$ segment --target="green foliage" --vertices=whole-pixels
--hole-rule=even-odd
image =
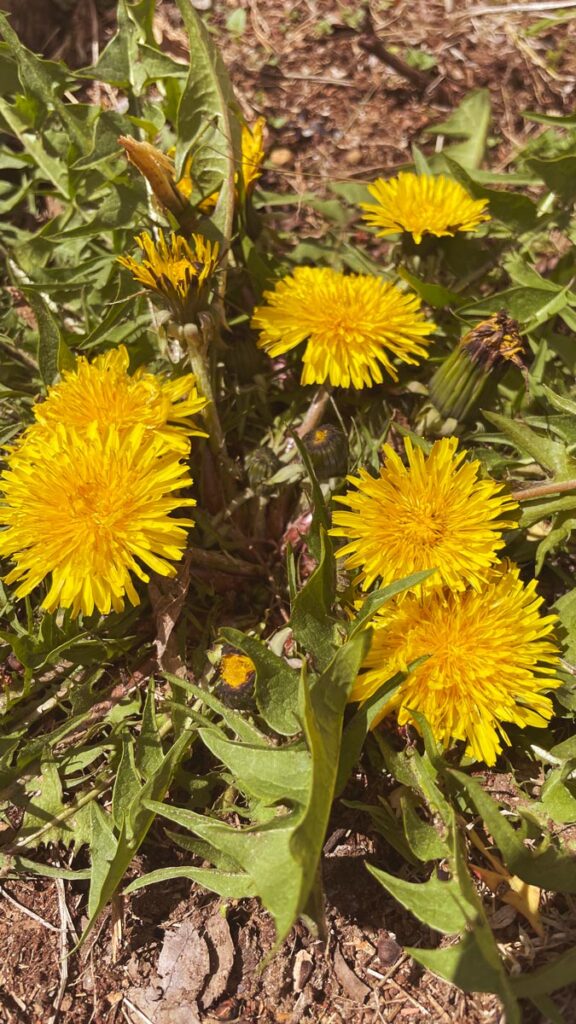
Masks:
[[[460,799],[463,794],[483,822],[509,872],[535,886],[549,886],[553,877],[555,890],[574,892],[574,860],[543,829],[539,846],[532,853],[525,844],[526,823],[533,819],[539,803],[533,802],[520,810],[516,827],[502,814],[502,810],[475,778],[449,767],[445,760],[429,752],[423,758],[417,753],[393,754],[383,746],[382,752],[389,770],[394,767],[396,777],[405,789],[402,796],[402,828],[397,817],[386,804],[366,808],[376,829],[411,863],[432,862],[432,872],[425,881],[413,882],[395,876],[373,865],[367,865],[370,872],[393,897],[430,928],[459,937],[457,942],[441,949],[409,948],[409,953],[424,966],[467,991],[484,991],[497,993],[506,1009],[508,1020],[521,1021],[518,998],[534,998],[535,1002],[568,982],[573,964],[573,950],[563,954],[548,967],[514,977],[507,973],[473,880],[465,836],[457,822],[465,807]],[[558,780],[558,773],[552,773],[542,795],[548,817]],[[425,821],[421,815],[432,808],[442,821],[442,831]]]
[[[0,154],[4,170],[0,187],[6,295],[0,303],[0,442],[6,447],[32,419],[33,404],[83,355],[91,358],[124,343],[134,371],[143,366],[174,380],[186,372],[186,332],[150,307],[149,299],[117,261],[141,230],[199,231],[222,245],[215,300],[194,326],[206,350],[206,380],[223,436],[195,442],[191,462],[196,504],[190,555],[161,601],[139,584],[140,607],[74,621],[69,612],[43,612],[44,582],[23,602],[0,581],[0,813],[0,870],[8,879],[25,875],[88,882],[84,939],[113,895],[182,877],[229,900],[257,896],[274,918],[279,944],[300,916],[322,933],[322,852],[331,816],[351,807],[404,861],[398,872],[387,861],[367,866],[384,892],[433,929],[454,938],[448,946],[407,950],[419,963],[465,990],[497,993],[511,1024],[520,1020],[519,1000],[529,999],[552,1020],[561,1020],[550,994],[572,981],[576,955],[571,948],[530,972],[512,973],[495,940],[475,871],[480,854],[470,840],[472,824],[509,873],[531,886],[571,896],[576,890],[573,855],[558,833],[576,820],[576,744],[570,733],[576,711],[576,590],[573,586],[573,534],[576,523],[575,278],[573,204],[576,197],[574,116],[525,115],[547,126],[502,173],[488,166],[494,132],[487,90],[475,91],[429,133],[441,138],[437,153],[425,133],[411,156],[417,174],[447,174],[473,198],[488,200],[491,221],[478,230],[414,243],[407,235],[377,241],[360,220],[358,205],[370,200],[366,181],[333,182],[328,194],[273,192],[273,178],[246,189],[239,175],[243,118],[211,34],[188,0],[177,0],[191,55],[186,66],[163,53],[153,37],[153,0],[118,0],[118,29],[94,66],[76,71],[27,51],[0,13]],[[518,562],[526,579],[539,575],[546,600],[556,611],[564,661],[550,729],[512,732],[504,769],[520,793],[513,807],[497,802],[460,748],[442,753],[427,722],[415,714],[419,735],[374,729],[391,700],[420,662],[403,666],[361,705],[347,704],[370,643],[373,616],[430,574],[418,573],[361,596],[357,580],[343,570],[330,534],[332,498],[346,487],[341,477],[319,481],[298,430],[318,396],[297,385],[301,352],[292,350],[273,363],[256,348],[251,312],[275,278],[303,263],[377,276],[417,294],[438,324],[428,362],[399,366],[399,381],[364,389],[333,389],[321,413],[348,436],[351,468],[379,472],[381,443],[409,435],[426,450],[434,439],[455,432],[486,472],[523,495],[518,527],[505,536],[504,555]],[[428,398],[429,379],[465,333],[502,308],[518,321],[526,344],[520,361],[487,380],[479,412],[459,422],[443,420]],[[174,182],[191,173],[193,192],[181,219],[158,203],[117,143],[120,134],[174,154]],[[217,684],[221,642],[253,661],[254,692],[242,711]],[[285,210],[307,204],[323,230],[306,240],[286,236]],[[379,798],[370,805],[349,782],[360,762]],[[114,110],[90,101],[87,85],[102,82],[119,97]],[[173,866],[157,868],[150,832],[174,850]],[[246,29],[243,10],[229,16],[226,31],[239,36]],[[526,794],[526,761],[541,785],[537,796]],[[431,68],[428,53],[407,51],[413,66]],[[259,479],[248,471],[262,452],[268,470]],[[138,876],[123,881],[138,852]]]
[[[316,878],[334,793],[340,752],[343,718],[348,695],[364,656],[369,639],[369,633],[361,633],[337,649],[324,672],[312,683],[304,670],[300,675],[298,716],[304,739],[294,745],[272,748],[263,733],[257,742],[246,743],[240,739],[239,712],[228,712],[226,726],[236,730],[236,738],[228,738],[221,724],[200,731],[201,738],[215,756],[231,772],[235,787],[247,801],[248,814],[255,821],[238,829],[215,817],[209,817],[190,810],[149,802],[148,807],[201,838],[215,850],[236,862],[247,885],[242,895],[257,894],[274,917],[279,942],[286,936],[298,916],[307,910]],[[220,874],[207,873],[196,878],[208,887],[214,878],[219,892]],[[161,881],[164,876],[156,873],[146,881]],[[190,877],[175,867],[173,876]]]
[[[491,108],[488,90],[483,89],[471,92],[445,122],[435,125],[431,130],[435,133],[464,140],[451,144],[445,152],[464,167],[474,169],[481,165],[484,155],[491,118]]]

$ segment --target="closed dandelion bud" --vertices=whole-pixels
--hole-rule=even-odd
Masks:
[[[309,454],[314,469],[319,480],[326,480],[332,477],[345,476],[348,469],[348,442],[345,434],[338,428],[332,425],[324,424],[304,435],[303,442]]]
[[[281,464],[278,457],[271,447],[267,446],[263,446],[253,450],[246,455],[245,460],[245,466],[250,486],[254,491],[258,491],[264,488],[269,480],[280,468]]]
[[[466,418],[476,407],[485,388],[489,381],[495,382],[511,363],[524,371],[523,355],[524,347],[517,322],[509,317],[506,311],[500,311],[478,325],[462,337],[457,347],[438,369],[431,380],[430,393],[432,401],[442,415],[462,419]]]
[[[173,214],[179,222],[183,216],[190,214],[190,206],[187,200],[178,189],[174,177],[174,164],[168,156],[149,143],[140,141],[130,137],[121,136],[117,139],[125,151],[127,158],[140,172],[147,180],[154,195],[160,205]]]
[[[240,708],[249,706],[252,701],[255,677],[255,666],[252,660],[247,656],[230,647],[225,647],[218,667],[218,679],[216,687],[216,694],[224,703],[231,707]]]

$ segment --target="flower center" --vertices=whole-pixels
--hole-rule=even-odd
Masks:
[[[79,529],[85,532],[93,530],[109,529],[118,524],[121,517],[119,513],[126,505],[112,489],[102,487],[101,481],[95,479],[82,481],[69,496],[69,509],[72,516],[77,521]]]
[[[220,665],[220,675],[225,684],[232,688],[239,688],[245,685],[250,679],[254,672],[255,668],[254,664],[248,656],[236,654],[227,654],[222,659]]]
[[[400,524],[400,528],[409,542],[415,543],[428,547],[435,547],[443,541],[446,531],[446,516],[431,506],[418,506],[408,509]]]

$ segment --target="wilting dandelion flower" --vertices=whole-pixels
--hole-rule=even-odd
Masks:
[[[489,380],[495,381],[512,364],[526,374],[524,359],[525,349],[518,322],[502,310],[483,321],[463,336],[458,344],[436,370],[430,382],[430,396],[434,404],[443,416],[449,416],[461,419],[470,415],[476,407]]]
[[[85,431],[57,425],[28,450],[25,444],[19,447],[0,478],[0,540],[0,556],[11,558],[16,563],[5,582],[19,584],[15,596],[25,597],[48,576],[52,578],[43,606],[47,611],[69,607],[74,615],[91,615],[95,608],[104,613],[123,610],[125,596],[133,604],[140,602],[130,574],[148,582],[150,570],[169,577],[176,574],[172,562],[181,559],[191,519],[172,519],[171,514],[178,508],[195,505],[194,499],[179,497],[177,491],[192,484],[186,468],[175,451],[166,450],[162,438],[152,439],[143,424],[121,432],[116,425],[101,431],[95,422]]]
[[[413,721],[413,711],[424,714],[437,741],[447,748],[456,740],[466,741],[467,753],[491,766],[505,743],[510,743],[503,724],[545,727],[552,714],[552,701],[541,692],[560,685],[553,677],[559,654],[551,635],[557,616],[539,614],[543,599],[536,594],[535,580],[524,586],[515,567],[493,574],[493,578],[479,589],[453,593],[436,589],[420,598],[413,594],[384,608],[376,617],[373,641],[362,673],[357,679],[350,700],[363,702],[398,671],[406,671],[410,664],[427,655],[427,659],[415,667],[382,712],[381,718],[395,710],[400,725]]]
[[[347,542],[337,554],[345,559],[345,568],[362,570],[362,587],[368,589],[377,579],[384,585],[419,570],[434,569],[438,570],[423,584],[424,590],[444,585],[456,590],[471,586],[478,590],[497,558],[497,552],[503,547],[502,532],[516,524],[502,516],[518,507],[516,501],[501,492],[503,484],[479,478],[480,462],[466,460],[466,450],[457,452],[457,438],[446,438],[434,443],[427,457],[406,438],[407,467],[389,444],[384,447],[385,462],[377,479],[361,468],[359,477],[347,477],[356,489],[334,499],[350,509],[334,513],[332,535],[345,538]]]
[[[135,279],[146,288],[156,293],[167,304],[176,320],[181,323],[188,323],[197,311],[207,307],[213,278],[219,262],[219,244],[211,242],[201,235],[192,234],[192,246],[182,236],[173,234],[168,242],[160,229],[157,243],[147,231],[136,237],[136,241],[145,256],[140,263],[130,256],[119,257],[118,261],[130,271]]]
[[[99,356],[90,363],[85,357],[79,357],[75,369],[64,371],[62,381],[50,388],[46,400],[33,406],[36,423],[25,432],[23,442],[27,445],[40,437],[46,440],[59,422],[82,432],[95,422],[102,431],[113,424],[121,435],[141,423],[153,438],[162,440],[168,448],[173,448],[185,456],[189,450],[189,436],[194,435],[205,436],[191,418],[206,406],[207,400],[198,393],[194,375],[189,374],[170,381],[139,368],[133,375],[128,374],[129,356],[125,347],[121,346]]]
[[[272,357],[285,353],[308,339],[303,358],[302,384],[321,384],[328,381],[333,386],[361,388],[383,382],[382,367],[393,380],[399,379],[392,358],[412,364],[427,356],[428,337],[436,326],[426,320],[421,312],[419,299],[376,277],[365,275],[345,275],[329,268],[299,267],[263,295],[267,304],[254,309],[252,326],[261,331],[258,344]]]
[[[130,137],[120,136],[118,140],[130,161],[148,181],[153,194],[160,206],[173,214],[180,223],[188,219],[189,205],[181,190],[176,187],[174,176],[174,167],[172,159],[150,143],[137,140]]]
[[[363,203],[364,218],[370,225],[380,229],[377,233],[379,237],[400,232],[411,233],[417,245],[426,233],[440,237],[477,229],[481,223],[490,219],[487,209],[488,200],[474,200],[459,183],[445,176],[418,175],[402,171],[398,176],[387,180],[380,178],[367,187],[377,203]]]

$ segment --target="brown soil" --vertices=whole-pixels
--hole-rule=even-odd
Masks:
[[[0,1021],[10,1024],[45,1024],[52,1019],[57,994],[62,996],[57,1019],[65,1024],[111,1024],[122,1021],[132,1024],[188,1024],[230,1021],[293,1024],[303,1021],[331,1024],[371,1024],[408,1021],[438,1024],[501,1024],[501,1013],[497,999],[489,994],[468,995],[421,969],[401,947],[431,947],[450,943],[419,923],[384,892],[363,867],[367,858],[397,871],[402,867],[393,850],[348,827],[333,830],[325,848],[324,866],[329,932],[327,942],[320,941],[298,924],[279,953],[273,956],[274,924],[255,901],[223,902],[186,881],[173,881],[138,893],[107,911],[86,946],[68,961],[68,977],[63,979],[63,964],[76,939],[70,928],[66,936],[66,905],[77,932],[83,927],[84,896],[79,886],[66,883],[59,898],[55,881],[5,881],[0,898],[0,942],[3,954],[0,970]],[[539,939],[495,899],[493,925],[513,968],[527,971],[576,941],[576,929],[567,924],[571,910],[562,896],[542,908],[547,936]],[[153,842],[138,868],[143,871],[178,858],[164,848],[158,859]],[[574,993],[567,990],[555,996],[568,1024],[575,1019],[570,1008]],[[525,1024],[534,1024],[544,1019],[527,1007]],[[171,970],[168,976],[162,963],[167,957]],[[25,907],[41,919],[28,918]]]
[[[325,944],[298,925],[279,953],[265,961],[273,946],[273,923],[253,900],[225,904],[188,882],[172,882],[141,892],[108,910],[84,950],[66,959],[76,940],[66,921],[66,906],[76,931],[81,931],[85,907],[85,886],[39,880],[3,880],[0,894],[0,1021],[10,1024],[121,1024],[178,1024],[182,1021],[311,1022],[362,1024],[397,1021],[466,1024],[497,1024],[500,1020],[499,1002],[490,995],[467,995],[422,970],[400,947],[438,945],[439,936],[422,927],[375,883],[362,864],[367,857],[395,871],[401,868],[394,852],[356,829],[363,827],[353,818],[340,821],[327,842],[324,861],[329,935]],[[425,127],[441,120],[470,89],[484,87],[490,91],[495,117],[491,165],[502,170],[519,144],[542,130],[519,116],[524,109],[561,113],[572,111],[576,70],[576,19],[552,26],[536,36],[524,34],[540,15],[473,13],[480,4],[447,0],[373,0],[372,26],[385,48],[404,59],[407,49],[423,50],[437,61],[426,81],[406,78],[376,55],[361,4],[329,0],[215,0],[206,13],[232,75],[242,108],[250,120],[262,113],[268,121],[269,164],[263,187],[290,192],[323,191],[330,180],[367,180],[408,160],[412,141],[433,148]],[[76,65],[92,63],[113,30],[114,14],[105,0],[0,0],[30,46]],[[546,936],[541,940],[511,915],[493,923],[512,970],[529,969],[576,942],[568,898],[557,897],[545,909]],[[158,3],[157,38],[174,56],[185,56],[185,41],[173,3]],[[158,831],[145,849],[139,869],[145,871],[176,860]],[[191,938],[169,977],[158,970],[180,934]],[[576,1020],[573,991],[554,995],[568,1022]],[[323,230],[313,211],[304,208],[299,227],[309,233]],[[543,1020],[535,1010],[526,1008],[526,1024]],[[494,898],[491,912],[498,913],[504,905]],[[28,917],[26,907],[42,920]]]

